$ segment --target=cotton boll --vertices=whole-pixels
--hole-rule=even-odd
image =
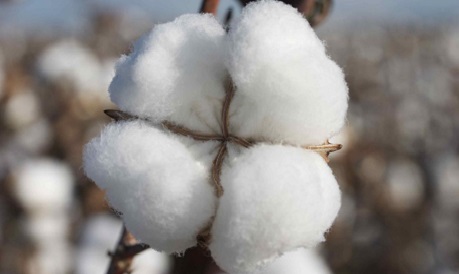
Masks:
[[[151,249],[148,249],[139,254],[134,258],[132,266],[133,274],[165,274],[169,269],[169,259],[167,255],[156,251]]]
[[[49,123],[44,117],[38,120],[16,132],[14,137],[13,142],[26,151],[30,153],[37,154],[41,151],[45,150],[49,146],[52,141],[52,132],[51,127]]]
[[[205,132],[216,132],[220,129],[218,120],[221,107],[221,102],[225,94],[223,84],[226,74],[226,70],[223,63],[223,40],[225,32],[213,16],[207,15],[183,15],[172,22],[158,25],[134,45],[133,51],[130,55],[122,57],[118,62],[116,68],[116,75],[111,84],[109,90],[111,100],[123,110],[135,115],[149,118],[155,122],[166,120],[197,130]]]
[[[32,260],[29,265],[28,273],[36,273],[57,274],[68,273],[71,271],[72,261],[72,256],[71,247],[66,244],[60,243],[52,243],[44,248],[38,249]]]
[[[34,241],[34,243],[40,247],[45,247],[52,243],[56,241],[65,241],[68,236],[69,228],[70,221],[66,212],[61,214],[54,215],[36,216],[31,216],[25,220],[25,228],[29,237]]]
[[[188,148],[173,134],[168,134],[142,121],[130,121],[111,124],[104,129],[100,137],[93,139],[84,149],[84,169],[88,177],[95,181],[101,188],[106,190],[107,199],[114,208],[122,213],[122,217],[129,231],[140,241],[148,244],[155,249],[168,252],[179,252],[196,244],[196,237],[199,231],[211,220],[216,204],[216,199],[212,186],[208,183],[209,173],[208,166],[203,164],[189,152]]]
[[[330,169],[322,158],[317,153],[299,148],[277,145],[261,145],[245,150],[241,156],[233,159],[228,165],[223,168],[221,179],[225,191],[221,199],[212,231],[213,236],[210,248],[213,257],[219,266],[230,273],[249,272],[255,271],[264,264],[274,259],[283,253],[302,246],[311,247],[324,240],[323,234],[331,225],[336,216],[340,206],[340,195],[338,186]]]
[[[441,207],[444,209],[453,211],[459,209],[459,201],[457,198],[459,194],[459,186],[458,182],[459,174],[459,158],[456,156],[450,155],[446,155],[441,157],[439,162],[435,165],[435,176],[438,183],[438,193],[439,197],[438,201]]]
[[[75,86],[78,91],[83,92],[97,92],[101,90],[100,82],[101,76],[101,68],[96,56],[88,49],[75,40],[63,40],[55,43],[46,49],[38,59],[37,64],[37,69],[39,74],[46,79],[50,81],[60,81],[64,80],[68,81]]]
[[[33,91],[25,90],[27,91],[23,91],[9,99],[5,107],[5,121],[8,125],[14,129],[18,129],[30,124],[40,116],[40,109],[39,102],[37,97]]]
[[[98,248],[103,249],[110,249],[114,247],[118,241],[119,235],[122,229],[122,222],[118,219],[112,216],[104,214],[98,214],[90,217],[85,223],[81,231],[80,246],[89,247],[89,246]],[[104,256],[106,253],[104,250]]]
[[[39,159],[35,160],[29,160],[19,167],[14,171],[15,183],[14,188],[16,196],[22,204],[31,215],[39,214],[39,215],[55,213],[61,213],[68,209],[72,200],[72,188],[74,180],[72,173],[69,167],[65,164],[56,160],[50,159]]]
[[[238,136],[277,142],[283,141],[297,145],[320,144],[338,132],[344,123],[347,106],[348,91],[341,69],[327,56],[323,45],[305,19],[292,7],[276,1],[261,1],[247,6],[238,20],[230,31],[228,40],[228,69],[237,89],[230,111],[232,132]]]
[[[78,250],[75,263],[76,264],[75,271],[76,274],[89,274],[87,273],[96,274],[105,274],[107,270],[108,266],[110,262],[110,257],[107,256],[107,252],[109,249],[104,250],[84,247]]]
[[[424,191],[423,186],[423,181],[422,172],[419,166],[414,162],[407,160],[394,160],[389,166],[387,172],[387,187],[390,197],[392,207],[393,206],[403,210],[415,208],[421,203]]]

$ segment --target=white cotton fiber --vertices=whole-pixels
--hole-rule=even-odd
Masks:
[[[138,121],[111,123],[103,131],[100,137],[93,139],[84,149],[84,168],[86,175],[97,183],[99,187],[105,190],[109,204],[122,213],[122,217],[129,231],[140,241],[150,245],[154,249],[169,252],[179,252],[196,244],[196,236],[201,229],[206,226],[214,213],[216,202],[214,190],[208,181],[209,175],[209,167],[201,163],[175,135],[168,134],[144,122]]]
[[[110,85],[109,89],[111,100],[123,110],[138,116],[148,118],[155,122],[166,120],[197,130],[210,133],[219,131],[219,114],[224,93],[223,81],[226,77],[226,71],[223,60],[223,43],[225,32],[215,18],[209,15],[183,15],[172,22],[155,26],[153,30],[135,43],[131,54],[120,59],[117,64],[115,77]]]
[[[258,274],[326,274],[330,274],[332,273],[329,268],[324,261],[316,251],[302,248],[293,251],[287,252],[267,266],[264,270],[263,270]]]
[[[213,238],[210,247],[211,253],[217,264],[224,270],[230,273],[236,273],[253,272],[283,253],[301,247],[311,247],[324,240],[324,234],[331,225],[336,216],[340,206],[340,192],[333,174],[321,156],[314,152],[299,148],[277,145],[259,145],[252,148],[245,150],[241,156],[232,160],[223,170],[221,179],[225,192],[221,199],[212,231]]]
[[[132,263],[132,267],[133,271],[132,274],[163,274],[168,273],[170,266],[169,257],[165,253],[161,253],[156,251],[152,249],[147,249],[139,254],[135,257]]]
[[[321,256],[317,252],[315,249],[311,249],[300,248],[295,250],[285,253],[281,256],[258,271],[247,273],[230,273],[233,274],[331,274],[331,271]],[[225,272],[220,274],[226,274]]]
[[[72,200],[72,190],[74,179],[70,168],[65,164],[53,159],[41,158],[43,159],[29,160],[14,170],[15,183],[14,188],[16,196],[21,203],[30,215],[59,214],[66,211],[69,207]]]
[[[305,18],[292,7],[277,1],[262,1],[246,6],[238,22],[234,23],[228,37],[228,69],[237,88],[236,95],[231,108],[231,127],[234,134],[241,137],[247,137],[276,142],[284,141],[297,145],[320,144],[340,130],[344,123],[347,106],[348,90],[341,69],[326,55],[324,47]]]

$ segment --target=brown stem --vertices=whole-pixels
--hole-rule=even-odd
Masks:
[[[203,134],[187,128],[183,126],[173,124],[167,121],[162,122],[163,126],[170,131],[178,135],[189,137],[198,141],[208,141],[231,142],[247,148],[262,142],[255,140],[242,138],[234,135],[229,134],[229,119],[228,117],[230,104],[231,100],[235,93],[231,91],[227,93],[222,111],[222,135],[217,135]],[[325,144],[319,145],[302,146],[303,149],[311,150],[328,155],[329,153],[342,149],[342,144],[330,144],[327,140]],[[146,119],[134,116],[119,110],[108,109],[103,112],[116,121],[139,120],[150,122]],[[284,143],[286,145],[290,145],[295,146],[295,145]]]
[[[111,259],[107,273],[108,274],[125,274],[131,272],[131,265],[134,257],[141,252],[149,248],[147,245],[137,244],[135,238],[129,233],[124,226],[122,232],[117,244],[114,252],[108,252]]]
[[[216,15],[218,9],[219,1],[220,0],[203,0],[202,5],[201,3],[200,13],[209,13],[215,15]]]
[[[161,124],[170,131],[178,135],[189,137],[194,139],[198,141],[224,141],[224,137],[220,135],[215,135],[201,134],[192,130],[188,129],[185,127],[173,124],[167,121],[165,121]]]
[[[213,162],[212,167],[212,179],[214,183],[214,187],[216,192],[216,195],[219,199],[223,194],[223,188],[220,181],[220,176],[223,163],[225,157],[227,153],[227,149],[226,142],[225,142],[221,144],[217,154]]]
[[[232,81],[228,78],[225,83],[225,90],[226,94],[224,102],[222,108],[221,118],[222,126],[222,134],[226,139],[229,135],[229,113],[230,105],[234,96],[234,87]]]

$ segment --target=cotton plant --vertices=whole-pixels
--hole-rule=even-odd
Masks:
[[[315,246],[324,240],[324,234],[330,227],[340,208],[340,193],[338,185],[326,161],[328,152],[338,148],[327,141],[344,127],[347,106],[348,92],[342,71],[327,55],[324,46],[308,23],[294,8],[276,1],[261,1],[247,6],[228,32],[210,15],[182,15],[172,22],[159,25],[135,43],[130,54],[121,57],[116,66],[116,74],[109,87],[110,98],[121,110],[108,112],[116,121],[106,126],[101,135],[86,145],[84,152],[84,168],[86,175],[105,191],[108,202],[121,216],[128,230],[140,241],[159,251],[179,253],[198,244],[207,247],[219,267],[230,274],[257,273],[284,254]]]

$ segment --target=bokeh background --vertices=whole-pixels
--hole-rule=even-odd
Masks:
[[[327,17],[316,29],[319,37],[325,41],[330,55],[344,69],[350,90],[350,103],[347,126],[334,141],[344,144],[344,149],[332,155],[331,165],[339,181],[343,194],[343,204],[338,218],[328,235],[328,241],[316,251],[325,265],[323,273],[348,274],[459,274],[459,0],[389,0],[385,1],[335,0]],[[107,88],[114,73],[113,65],[120,54],[128,52],[132,42],[157,23],[168,21],[181,14],[199,12],[200,0],[137,0],[133,1],[111,0],[2,0],[0,4],[0,274],[20,273],[43,274],[103,274],[108,264],[107,250],[114,247],[122,225],[105,203],[102,192],[83,176],[81,165],[82,146],[109,122],[101,110],[114,107],[108,99]],[[168,256],[148,250],[134,260],[134,274],[165,274],[170,264]],[[234,19],[242,9],[237,1],[227,0],[220,3],[217,16],[223,23],[230,9]]]

